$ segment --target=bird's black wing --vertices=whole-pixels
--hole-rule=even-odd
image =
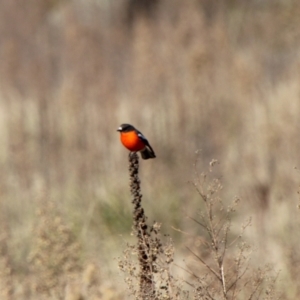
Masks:
[[[143,141],[146,146],[146,148],[147,146],[154,155],[154,151],[148,141],[143,134],[139,131],[137,131],[139,138]]]

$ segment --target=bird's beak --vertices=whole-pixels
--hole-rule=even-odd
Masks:
[[[116,130],[120,132],[122,131],[122,128],[120,127]]]

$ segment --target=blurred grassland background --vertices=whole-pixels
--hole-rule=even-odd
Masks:
[[[2,256],[9,260],[10,274],[14,278],[12,299],[42,299],[27,296],[21,283],[24,278],[33,274],[29,258],[38,246],[34,238],[46,202],[52,201],[61,216],[56,221],[65,223],[80,246],[79,260],[82,267],[96,265],[99,272],[99,285],[109,289],[117,279],[119,285],[110,296],[104,291],[100,299],[120,299],[124,287],[114,258],[121,254],[124,243],[130,240],[132,210],[128,185],[127,151],[121,146],[116,128],[122,123],[131,123],[141,130],[150,141],[157,155],[157,159],[140,163],[144,205],[150,220],[162,221],[163,231],[174,237],[178,260],[184,256],[185,237],[172,230],[172,226],[191,232],[198,231],[185,217],[200,209],[198,196],[188,181],[194,178],[195,151],[199,150],[198,172],[206,171],[212,158],[218,159],[217,176],[222,178],[224,202],[232,200],[236,195],[242,199],[233,230],[238,232],[243,220],[252,215],[252,226],[247,232],[248,241],[257,248],[256,257],[251,263],[258,265],[267,261],[273,264],[276,270],[281,270],[278,284],[284,291],[284,299],[300,298],[299,276],[300,272],[298,193],[300,157],[300,2],[296,0],[224,0],[220,1],[212,0],[126,0],[113,1],[95,0],[1,0],[0,5],[0,213]]]

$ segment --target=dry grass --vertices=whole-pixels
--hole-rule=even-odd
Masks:
[[[217,161],[213,160],[210,164],[210,174],[204,173],[199,174],[196,167],[196,176],[193,184],[200,198],[200,208],[202,203],[203,207],[198,211],[195,217],[189,217],[198,228],[195,235],[189,237],[190,242],[187,248],[186,270],[191,276],[192,281],[190,283],[196,292],[194,298],[201,299],[281,299],[279,294],[276,289],[278,274],[266,263],[250,262],[253,258],[253,250],[250,245],[246,242],[245,235],[246,231],[252,224],[251,218],[240,224],[240,231],[236,232],[234,228],[235,216],[239,211],[239,207],[240,199],[234,199],[231,204],[225,205],[224,200],[220,196],[220,192],[223,188],[220,180],[213,177],[213,169]]]
[[[49,271],[37,270],[30,259],[37,249],[37,240],[41,239],[43,219],[47,220],[51,244],[80,265],[74,282],[67,283],[67,269],[59,262],[58,292],[51,288],[52,297],[74,299],[84,297],[120,300],[125,289],[115,258],[122,252],[122,240],[130,241],[131,214],[126,166],[126,152],[120,145],[116,129],[119,124],[129,122],[138,127],[150,139],[158,158],[142,164],[140,174],[143,184],[144,204],[150,218],[162,223],[162,231],[173,235],[177,263],[188,254],[183,246],[191,245],[180,233],[172,231],[171,226],[197,236],[198,228],[183,216],[196,217],[195,212],[200,205],[196,194],[187,182],[191,177],[195,149],[202,149],[198,169],[204,170],[213,157],[221,162],[216,175],[226,187],[219,192],[226,208],[236,194],[241,200],[239,211],[232,219],[230,233],[237,234],[245,220],[252,216],[252,225],[244,234],[245,241],[255,249],[249,265],[254,268],[268,261],[280,274],[274,285],[282,292],[282,299],[299,299],[299,216],[297,191],[299,184],[300,146],[299,55],[300,27],[299,20],[300,6],[297,0],[254,1],[162,0],[150,5],[144,0],[136,7],[137,1],[74,1],[2,0],[0,4],[0,194],[0,266],[0,286],[3,299],[41,299],[40,292],[30,288]],[[52,216],[48,209],[41,215],[35,214],[41,189],[55,208]],[[96,279],[90,282],[90,296],[86,296],[85,269],[94,269]],[[52,254],[42,251],[46,262],[50,263]],[[50,233],[59,231],[62,227],[64,234],[57,236]],[[187,275],[178,271],[185,281]],[[79,245],[75,252],[71,245]]]

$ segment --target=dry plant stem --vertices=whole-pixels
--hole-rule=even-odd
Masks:
[[[193,253],[218,279],[221,282],[223,295],[223,299],[228,299],[228,292],[227,285],[224,272],[224,261],[226,253],[227,248],[228,232],[230,228],[230,220],[227,215],[225,223],[219,227],[220,223],[216,221],[213,212],[215,201],[213,197],[214,193],[222,186],[216,181],[214,181],[215,187],[211,186],[209,190],[206,193],[201,186],[199,187],[194,182],[194,186],[205,204],[206,213],[206,217],[203,216],[203,222],[196,222],[203,227],[210,236],[211,244],[210,246],[213,253],[214,253],[214,257],[218,267],[218,271],[216,271],[207,264],[199,257],[194,253]],[[221,231],[223,231],[223,237],[221,237]],[[199,175],[196,169],[196,175],[199,176]],[[206,179],[206,177],[203,178]]]
[[[155,299],[155,291],[153,273],[153,258],[151,254],[150,243],[150,236],[146,222],[146,217],[143,209],[141,203],[142,195],[140,189],[140,182],[138,174],[139,168],[139,161],[137,153],[129,153],[129,167],[130,183],[130,187],[132,198],[132,202],[134,206],[133,216],[134,226],[135,233],[138,240],[138,256],[140,267],[140,295],[141,299]]]

